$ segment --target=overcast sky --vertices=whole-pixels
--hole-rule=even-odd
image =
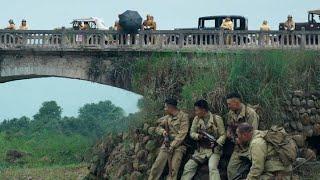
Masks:
[[[303,22],[307,20],[307,11],[313,9],[320,9],[320,0],[214,0],[111,0],[5,0],[1,0],[0,23],[0,28],[6,27],[8,19],[13,19],[18,25],[22,19],[27,19],[30,29],[52,29],[58,27],[64,26],[68,27],[73,18],[89,17],[93,16],[102,18],[107,26],[112,26],[118,15],[128,9],[133,10],[137,10],[143,17],[147,14],[152,14],[157,22],[159,29],[168,29],[197,26],[197,18],[201,16],[216,15],[242,15],[248,18],[249,24],[249,29],[258,29],[263,20],[269,21],[272,29],[278,29],[278,23],[286,20],[287,15],[292,14],[296,22]],[[23,115],[31,117],[36,113],[43,101],[52,100],[56,100],[63,109],[63,115],[72,116],[76,116],[79,108],[86,103],[97,102],[101,100],[110,100],[115,104],[123,108],[129,113],[137,111],[136,103],[140,96],[126,91],[111,87],[83,81],[58,78],[44,78],[40,79],[24,80],[0,84],[0,121],[5,118],[19,117]]]

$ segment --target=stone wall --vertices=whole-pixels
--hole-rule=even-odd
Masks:
[[[290,93],[286,99],[284,103],[284,110],[283,114],[284,124],[288,132],[294,135],[300,135],[304,138],[308,142],[304,144],[299,143],[300,146],[311,146],[312,143],[307,140],[312,139],[315,137],[318,137],[320,134],[320,92],[309,93],[301,91],[295,91]],[[317,151],[317,147],[310,147]]]

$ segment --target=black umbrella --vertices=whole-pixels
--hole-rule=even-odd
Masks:
[[[119,23],[122,28],[124,32],[129,33],[137,33],[140,28],[141,28],[142,22],[142,18],[137,11],[126,10],[122,15],[121,13],[119,16]]]

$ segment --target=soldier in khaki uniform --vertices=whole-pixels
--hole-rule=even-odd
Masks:
[[[267,21],[265,20],[264,20],[260,28],[261,31],[270,31],[270,27]]]
[[[11,30],[15,30],[16,29],[14,21],[11,19],[9,21],[9,26],[5,29]]]
[[[232,22],[230,17],[226,17],[228,18],[224,19],[221,25],[221,28],[225,30],[234,30],[234,26],[233,22]]]
[[[233,31],[234,29],[234,25],[230,17],[226,17],[228,18],[224,19],[220,27],[224,30],[226,30]],[[227,45],[231,45],[232,43],[232,39],[230,34],[226,36],[225,40]]]
[[[19,26],[19,30],[28,30],[28,28],[27,23],[25,19],[24,19],[21,21],[21,25]]]
[[[197,167],[208,160],[209,170],[209,174],[210,180],[220,180],[220,176],[218,168],[218,164],[220,159],[221,154],[221,150],[224,143],[226,137],[224,125],[223,121],[221,117],[210,112],[207,101],[203,100],[198,100],[194,105],[196,117],[194,119],[191,126],[190,135],[192,139],[198,141],[198,148],[195,152],[190,160],[185,165],[183,174],[181,180],[191,180],[196,173]],[[216,143],[212,144],[208,141],[204,135],[199,132],[203,130],[212,135],[217,139]]]
[[[266,135],[266,131],[254,130],[253,126],[247,123],[243,123],[238,126],[237,131],[237,141],[238,145],[243,147],[248,146],[248,156],[252,163],[249,174],[247,176],[246,180],[268,180],[272,179],[281,180],[291,180],[292,165],[284,166],[279,157],[278,154],[271,144],[267,143],[264,137]]]
[[[269,26],[267,21],[265,20],[264,20],[260,28],[260,32],[261,31],[265,32],[270,31],[270,26]],[[269,36],[270,35],[263,35],[263,40],[265,44],[268,44],[270,39]]]
[[[235,131],[237,127],[240,123],[242,123],[246,122],[253,126],[254,130],[258,129],[259,120],[259,116],[258,115],[253,108],[249,107],[241,102],[241,96],[237,93],[232,93],[228,95],[227,96],[227,103],[228,107],[230,110],[227,115],[227,138],[229,142],[235,142]],[[241,163],[240,157],[242,156],[247,157],[248,155],[248,149],[244,148],[240,148],[239,146],[235,145],[234,150],[229,161],[227,169],[228,179],[233,179],[233,178],[236,174],[238,168],[240,167]]]
[[[153,165],[148,179],[151,180],[158,180],[160,177],[167,163],[171,163],[172,170],[171,174],[168,175],[167,179],[172,180],[177,180],[178,171],[181,163],[182,158],[186,151],[186,147],[183,142],[188,132],[189,126],[189,119],[188,115],[177,108],[177,101],[173,99],[167,99],[165,102],[165,111],[167,115],[161,118],[160,125],[156,128],[156,132],[160,135],[164,137],[169,137],[170,141],[170,145],[163,144],[160,149],[160,151]]]
[[[295,29],[295,22],[293,21],[293,17],[290,15],[288,15],[288,19],[287,20],[284,24],[284,29],[290,31],[296,30]]]
[[[156,30],[156,22],[154,21],[154,17],[150,15],[148,15],[147,14],[146,19],[143,23],[143,29],[146,30]]]

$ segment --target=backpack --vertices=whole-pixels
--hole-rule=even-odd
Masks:
[[[283,127],[276,126],[272,126],[270,130],[269,129],[264,137],[264,138],[268,143],[272,145],[276,152],[277,152],[281,162],[282,162],[284,166],[288,166],[293,164],[295,161],[297,157],[297,150],[298,152],[297,146],[295,142],[289,134],[287,134]]]

